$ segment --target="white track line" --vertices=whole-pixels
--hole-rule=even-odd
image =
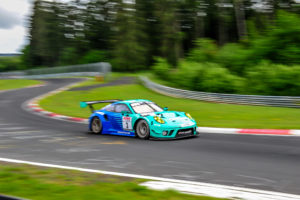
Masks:
[[[140,184],[154,190],[166,190],[171,189],[179,191],[183,193],[198,195],[210,196],[220,198],[240,199],[249,200],[299,200],[300,196],[282,193],[265,191],[261,190],[257,190],[242,188],[236,189],[238,188],[223,188],[218,185],[215,187],[197,184],[186,184],[169,182],[159,181],[148,181],[148,182]]]
[[[35,162],[27,161],[5,158],[0,158],[0,161],[14,163],[23,164],[27,164],[37,166],[55,168],[73,170],[92,173],[97,173],[127,177],[135,178],[153,180],[140,184],[149,188],[162,190],[169,189],[174,189],[180,192],[193,194],[200,195],[217,197],[226,198],[230,198],[250,200],[300,200],[300,196],[291,194],[275,192],[237,187],[206,183],[190,181],[180,180],[165,178],[151,176],[131,174],[114,172],[99,170],[82,168],[67,166]]]

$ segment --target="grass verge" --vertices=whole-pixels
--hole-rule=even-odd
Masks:
[[[124,73],[112,72],[114,73],[110,73],[107,77],[105,77],[104,81],[97,81],[95,77],[90,77],[92,76],[86,77],[81,77],[83,78],[87,78],[89,79],[85,81],[72,87],[72,88],[76,88],[86,86],[90,86],[100,84],[107,83],[111,81],[113,81],[123,76],[128,76],[135,77],[138,75],[129,73]]]
[[[3,80],[0,80],[0,91],[2,90],[6,90],[22,88],[33,85],[41,84],[42,83],[41,81],[33,80],[14,79],[7,79]]]
[[[169,200],[177,200],[181,199],[194,200],[217,200],[216,198],[204,197],[181,194],[174,191],[153,191],[138,185],[142,180],[124,177],[113,176],[100,174],[88,173],[70,170],[66,170],[40,167],[18,164],[13,164],[2,162],[0,162],[0,193],[2,194],[37,200],[49,200],[70,199],[74,200],[93,199],[107,199],[111,200],[118,199],[129,199],[133,200],[137,199],[146,200],[158,199]]]
[[[79,102],[82,101],[108,99],[134,99],[139,98],[152,100],[163,107],[166,106],[171,110],[183,111],[191,114],[196,120],[199,126],[218,127],[252,128],[263,128],[286,129],[300,129],[300,109],[272,107],[252,106],[225,104],[210,103],[193,100],[183,99],[170,97],[159,94],[137,84],[132,84],[130,85],[124,85],[98,88],[87,91],[66,91],[44,99],[39,104],[45,109],[53,112],[70,116],[88,118],[90,114],[89,109],[83,109],[79,107]],[[105,106],[102,104],[95,106],[99,108]]]

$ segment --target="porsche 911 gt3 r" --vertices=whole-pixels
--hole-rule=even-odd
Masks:
[[[95,133],[128,136],[136,136],[142,139],[147,139],[150,137],[164,139],[170,139],[188,137],[196,136],[197,132],[196,130],[197,126],[196,122],[188,113],[173,111],[168,111],[168,108],[162,108],[153,102],[148,100],[140,99],[134,100],[106,100],[96,101],[80,102],[81,107],[91,107],[92,113],[89,119],[89,130]],[[99,110],[94,110],[93,105],[100,103],[112,103]]]

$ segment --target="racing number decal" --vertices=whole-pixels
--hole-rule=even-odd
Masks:
[[[122,118],[122,125],[124,130],[132,130],[132,117],[124,116]]]

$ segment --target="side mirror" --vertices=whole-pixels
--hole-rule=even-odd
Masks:
[[[164,111],[168,111],[168,107],[164,107],[163,109]]]
[[[127,111],[123,111],[120,113],[124,116],[126,116],[130,114],[131,113]]]

